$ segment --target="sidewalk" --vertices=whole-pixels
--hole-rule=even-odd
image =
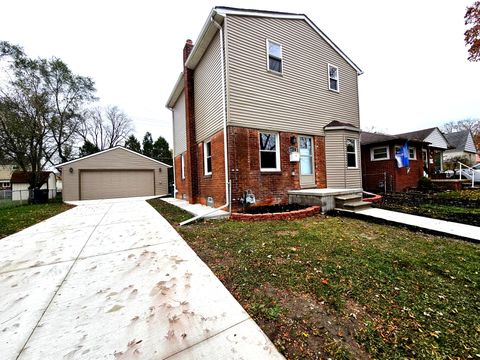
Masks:
[[[441,233],[450,236],[460,237],[471,241],[480,242],[480,227],[447,221],[435,219],[382,209],[374,208],[367,209],[356,211],[355,213],[363,216],[370,217],[400,224],[417,227],[423,229],[425,229],[437,233]]]

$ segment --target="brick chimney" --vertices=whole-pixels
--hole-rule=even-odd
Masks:
[[[185,166],[187,186],[187,191],[188,201],[195,204],[198,200],[198,164],[197,157],[196,134],[195,128],[194,93],[194,70],[189,69],[184,65],[194,46],[191,40],[187,38],[183,51],[184,75],[185,110],[186,124],[186,135],[187,155],[185,161]]]

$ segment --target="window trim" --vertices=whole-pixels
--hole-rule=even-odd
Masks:
[[[283,65],[283,47],[281,43],[266,38],[266,67],[268,72],[279,75],[283,75],[284,66]],[[274,55],[272,55],[272,57],[278,60],[280,60],[281,67],[281,71],[279,72],[275,70],[270,69],[269,58],[270,60],[269,43],[270,42],[281,47],[280,48],[281,57],[279,58]]]
[[[207,140],[209,141],[204,141],[203,145],[203,149],[204,167],[204,175],[207,176],[212,175],[213,167],[212,161],[211,146],[211,140]],[[207,161],[209,157],[211,166],[210,173],[208,170],[207,165]],[[210,144],[210,152],[209,156],[207,156],[207,144]]]
[[[389,160],[390,158],[389,146],[387,145],[382,146],[372,147],[370,150],[370,160],[373,161],[378,161]],[[376,150],[377,149],[386,149],[386,157],[382,158],[374,158],[374,150]]]
[[[259,164],[260,172],[277,172],[281,171],[280,156],[280,147],[279,132],[263,131],[260,130],[258,133],[259,155]],[[275,149],[276,157],[276,168],[262,168],[261,159],[261,152],[263,151],[272,152],[269,150],[261,150],[261,145],[260,140],[261,134],[267,134],[274,135],[275,137],[275,145],[276,151]]]
[[[410,146],[408,146],[408,159],[411,160],[417,160],[416,147]],[[403,147],[401,146],[396,145],[394,149],[395,150],[395,154]],[[414,149],[413,150],[414,157],[410,157],[410,149]],[[423,157],[422,160],[423,162]]]
[[[327,71],[328,85],[328,89],[331,91],[339,93],[340,91],[340,82],[339,77],[340,79],[339,72],[339,67],[329,63],[327,65]],[[330,73],[330,68],[333,67],[337,69],[337,89],[335,89],[331,88],[330,83],[330,78],[331,80]]]
[[[359,168],[358,155],[358,140],[354,138],[349,137],[345,137],[345,157],[346,165],[347,169],[357,169]],[[355,147],[355,165],[354,167],[350,166],[348,166],[348,154],[352,154],[352,153],[347,151],[347,140],[353,140]]]
[[[417,156],[416,147],[415,147],[411,146],[413,147],[408,147],[409,151],[409,160],[417,160]],[[413,155],[415,156],[411,157],[410,156],[410,149],[414,150],[413,151]]]
[[[182,153],[181,156],[181,179],[184,180],[185,180],[185,160],[184,153]]]

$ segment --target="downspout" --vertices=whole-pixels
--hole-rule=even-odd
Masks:
[[[226,205],[228,205],[229,213],[231,213],[231,208],[229,178],[228,154],[227,137],[227,124],[226,101],[226,93],[225,86],[226,88],[225,75],[225,63],[224,40],[223,27],[214,20],[213,15],[210,20],[213,24],[219,31],[220,35],[220,39],[221,63],[222,90],[223,119],[224,148],[225,179],[225,193]]]
[[[227,132],[227,124],[226,101],[226,93],[225,89],[226,85],[225,80],[225,58],[223,36],[223,29],[221,25],[216,22],[212,16],[209,21],[219,30],[220,36],[221,64],[222,91],[223,121],[224,149],[225,178],[225,195],[226,203],[218,208],[213,209],[209,212],[202,215],[199,215],[187,220],[180,223],[179,225],[182,226],[190,223],[205,217],[219,210],[222,210],[228,207],[228,213],[231,214],[230,188],[228,159]]]
[[[175,142],[173,138],[172,140],[172,157],[173,177],[173,198],[176,198],[176,191],[177,193],[176,184],[176,179],[175,174],[176,176],[175,167]],[[174,135],[175,133],[175,128],[174,113],[173,108],[167,108],[171,111],[172,115],[172,131]],[[167,179],[168,179],[168,175],[167,174]],[[167,181],[168,184],[168,180]]]

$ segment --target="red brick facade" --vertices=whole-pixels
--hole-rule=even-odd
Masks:
[[[291,137],[298,139],[298,134],[279,132],[280,150],[280,170],[275,172],[260,172],[259,130],[246,128],[228,127],[228,144],[232,208],[237,209],[243,208],[243,201],[244,191],[251,191],[255,196],[257,206],[288,203],[288,190],[300,189],[299,162],[290,162]],[[212,175],[205,175],[204,164],[204,142],[196,144],[196,178],[188,177],[189,171],[185,170],[186,179],[181,180],[181,156],[175,157],[175,174],[177,194],[177,198],[184,197],[192,203],[197,202],[205,205],[209,196],[213,199],[215,208],[226,203],[225,193],[224,135],[222,130],[210,137],[212,158]],[[323,136],[313,136],[314,142],[315,178],[317,188],[326,188],[325,142]],[[197,191],[195,200],[193,200],[189,191],[191,182],[196,183]],[[192,162],[185,160],[185,167]],[[189,154],[184,154],[187,159]]]
[[[297,138],[298,134],[279,132],[280,150],[280,172],[260,172],[259,130],[239,127],[228,127],[229,168],[230,169],[232,208],[243,208],[242,200],[245,191],[250,190],[256,197],[256,206],[269,205],[283,203],[288,203],[288,190],[300,189],[299,162],[290,162],[289,151],[291,144],[291,137]],[[325,142],[323,136],[314,136],[314,147],[316,182],[317,188],[326,188],[325,150]]]
[[[404,191],[410,188],[417,188],[419,179],[424,175],[424,164],[422,158],[422,145],[412,144],[416,152],[416,160],[409,160],[409,170],[406,168],[398,168],[395,158],[395,145],[400,146],[404,144],[389,144],[389,149],[390,159],[386,160],[371,160],[371,148],[383,146],[388,146],[384,144],[376,144],[370,145],[362,146],[362,168],[363,186],[365,190],[375,192],[384,191],[383,184],[386,180],[387,191],[400,192]]]

